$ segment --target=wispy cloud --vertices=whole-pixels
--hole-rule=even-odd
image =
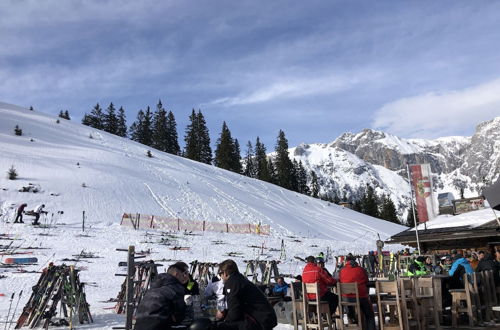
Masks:
[[[270,83],[269,85],[235,96],[230,96],[217,99],[208,103],[208,105],[217,105],[228,106],[254,104],[257,103],[314,95],[331,94],[351,87],[358,82],[355,78],[343,78],[331,76],[320,78],[294,78],[284,79],[280,81]]]
[[[375,128],[385,130],[394,134],[407,137],[432,138],[454,134],[470,129],[476,124],[484,120],[488,120],[500,115],[500,78],[467,89],[442,92],[434,92],[407,98],[403,98],[384,105],[375,114],[373,124]]]

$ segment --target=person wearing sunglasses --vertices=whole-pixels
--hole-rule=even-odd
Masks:
[[[269,330],[273,328],[277,325],[277,317],[275,312],[262,291],[239,272],[237,265],[233,260],[228,259],[219,264],[218,274],[224,283],[223,293],[226,297],[227,309],[224,313],[218,313],[216,316],[224,322],[219,322],[217,326],[218,330],[237,330],[241,329],[252,330]]]
[[[177,262],[169,267],[166,273],[160,274],[154,278],[149,289],[144,296],[137,309],[135,330],[158,330],[171,329],[172,325],[177,325],[184,320],[186,309],[186,305],[184,301],[185,285],[189,279],[189,268],[187,264],[183,262]]]

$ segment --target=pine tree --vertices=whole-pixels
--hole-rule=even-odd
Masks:
[[[351,202],[352,206],[352,209],[355,211],[362,213],[363,211],[362,199],[358,199]]]
[[[104,115],[100,106],[98,102],[95,107],[92,109],[90,114],[85,113],[82,119],[82,124],[88,126],[92,127],[96,129],[100,129],[100,130],[104,129]]]
[[[270,158],[268,158],[267,161],[267,170],[269,178],[267,181],[274,184],[277,184],[278,180],[276,168],[274,164],[274,161]]]
[[[252,143],[248,140],[245,158],[245,166],[244,175],[253,178],[257,177],[256,176],[256,168],[255,164],[254,153]]]
[[[277,184],[282,187],[288,189],[296,191],[297,183],[293,164],[289,157],[288,148],[288,142],[283,131],[281,129],[278,136],[277,143],[275,148],[276,156],[275,161],[275,165],[277,180]]]
[[[239,143],[231,137],[230,131],[225,121],[224,120],[222,128],[219,139],[217,140],[215,153],[214,164],[216,166],[228,170],[239,173],[241,173],[241,169]]]
[[[302,161],[301,160],[297,163],[295,160],[294,166],[296,164],[295,170],[297,181],[297,186],[298,192],[304,194],[308,195],[310,194],[310,190],[307,184],[307,172],[303,165]]]
[[[168,143],[169,135],[168,137],[167,118],[167,114],[165,110],[162,105],[161,101],[160,99],[157,105],[157,109],[153,116],[153,122],[152,135],[153,147],[159,150],[167,152],[168,147]]]
[[[116,115],[116,111],[114,106],[112,102],[110,104],[106,110],[106,112],[103,117],[103,122],[104,130],[109,133],[117,135],[118,127],[118,119]]]
[[[65,119],[64,114],[62,110],[61,109],[58,115],[59,118],[63,118],[64,120],[64,117]]]
[[[91,126],[92,121],[90,116],[89,115],[85,113],[82,119],[82,124],[87,126]]]
[[[310,172],[311,178],[311,196],[315,198],[317,198],[319,194],[320,188],[318,181],[318,178],[315,172],[313,171]]]
[[[212,151],[210,145],[210,139],[205,120],[200,110],[199,109],[196,115],[194,108],[189,118],[190,122],[186,129],[186,134],[184,139],[186,144],[184,153],[185,157],[197,161],[208,164],[212,163]]]
[[[7,178],[10,180],[16,180],[18,176],[17,170],[13,167],[15,166],[13,164],[9,169],[7,173]]]
[[[64,119],[69,120],[71,120],[69,113],[69,111],[67,110],[65,110],[64,115]]]
[[[256,174],[256,178],[267,182],[271,182],[271,176],[269,170],[268,160],[266,152],[266,148],[264,144],[260,142],[259,136],[257,137],[255,147],[255,158]]]
[[[104,129],[104,115],[100,106],[98,102],[95,107],[92,110],[89,116],[90,124],[89,126],[93,127],[93,128],[101,130]]]
[[[186,128],[185,136],[184,140],[185,144],[184,156],[189,159],[195,160],[196,161],[200,161],[200,156],[198,132],[199,131],[198,126],[197,116],[194,109],[192,109],[192,113],[189,117],[190,122]]]
[[[29,109],[30,111],[34,111],[34,110],[33,106],[30,106]]]
[[[210,138],[208,129],[204,118],[203,115],[199,109],[198,114],[198,120],[199,124],[198,125],[200,132],[200,143],[201,149],[200,147],[201,155],[200,153],[201,158],[201,162],[208,164],[212,164],[212,150],[210,146]]]
[[[141,127],[144,120],[144,113],[142,109],[138,111],[136,121],[133,122],[129,129],[130,133],[131,139],[138,142],[140,141]]]
[[[180,147],[178,141],[177,126],[175,118],[172,112],[170,110],[167,115],[167,125],[168,141],[167,148],[166,152],[176,155],[180,155]]]
[[[415,215],[415,217],[417,221],[417,225],[419,221],[418,209],[416,207],[415,203],[412,202],[413,206],[413,210],[412,211],[411,205],[409,209],[408,208],[408,213],[406,221],[406,225],[412,227],[410,226],[415,226],[415,221],[413,216],[413,212],[414,209]]]
[[[123,137],[127,137],[127,128],[125,112],[122,106],[119,110],[118,112],[117,121],[118,122],[116,135]]]
[[[374,217],[378,218],[379,216],[377,197],[372,186],[368,185],[363,199],[362,202],[363,213],[368,215]]]
[[[233,163],[232,167],[234,172],[240,174],[242,174],[243,170],[241,160],[241,151],[238,139],[234,139],[234,149],[233,158],[232,156]]]
[[[132,140],[136,141],[145,145],[150,146],[152,145],[152,129],[151,127],[152,123],[150,107],[148,106],[145,113],[142,109],[138,113],[137,118],[130,128]]]
[[[391,198],[387,195],[383,195],[382,198],[382,202],[380,212],[380,218],[394,223],[400,224],[399,218],[398,218],[395,206]]]
[[[152,116],[151,111],[149,106],[148,106],[144,115],[144,119],[143,124],[141,130],[142,141],[139,141],[142,143],[149,146],[152,146]]]

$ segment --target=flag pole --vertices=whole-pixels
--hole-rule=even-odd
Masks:
[[[411,198],[411,205],[415,227],[416,238],[417,242],[418,253],[419,257],[421,254],[420,243],[419,241],[418,226],[415,211],[413,200],[414,200],[413,195],[413,187],[410,174],[410,170],[409,163],[407,163],[408,181],[409,179]]]

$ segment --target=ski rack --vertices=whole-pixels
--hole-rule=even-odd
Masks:
[[[274,279],[277,282],[279,276],[280,276],[277,264],[279,263],[279,261],[273,260],[264,261],[262,260],[243,260],[247,265],[244,275],[248,278],[248,277],[252,277],[252,282],[257,284],[266,285],[270,283],[272,276]],[[261,277],[260,282],[258,278],[259,273],[256,271],[260,269]]]
[[[152,280],[157,274],[157,264],[152,260],[141,262],[136,262],[136,259],[141,259],[146,257],[146,255],[142,255],[136,256],[135,250],[135,246],[129,246],[129,249],[116,249],[116,251],[127,252],[127,274],[115,274],[115,276],[124,276],[126,277],[117,296],[115,308],[116,313],[119,314],[126,313],[126,323],[124,327],[114,327],[111,329],[122,329],[129,330],[133,329],[133,319],[136,313],[136,309],[150,286]]]
[[[80,324],[88,323],[92,323],[93,321],[86,298],[84,290],[84,284],[79,281],[78,271],[73,267],[64,264],[60,266],[49,265],[42,273],[37,283],[33,288],[33,292],[23,310],[16,323],[15,330],[25,326],[32,328],[39,326],[43,322],[43,327],[46,328],[51,324],[51,320],[57,313],[57,308],[60,302],[60,308],[65,319],[69,319],[69,328],[73,329],[73,319],[76,315]]]
[[[212,276],[216,275],[215,267],[217,267],[219,263],[202,262],[198,262],[198,260],[193,260],[195,261],[190,262],[190,274],[193,278],[198,283],[200,287],[200,291],[203,290],[203,291],[210,281]]]

